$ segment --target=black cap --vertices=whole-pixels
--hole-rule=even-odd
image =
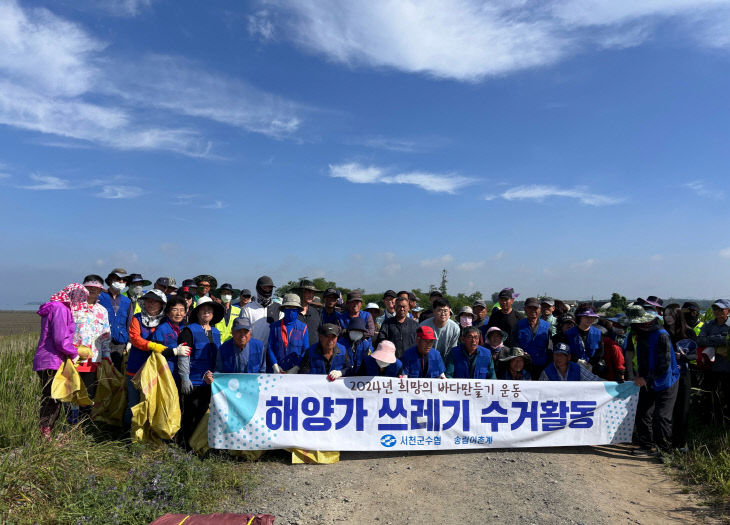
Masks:
[[[268,286],[272,286],[273,288],[274,284],[272,278],[268,276],[264,275],[264,276],[259,277],[258,281],[257,279],[256,287]]]
[[[697,302],[689,301],[683,304],[681,308],[684,309],[698,312],[701,310]]]
[[[525,300],[524,307],[540,307],[540,301],[535,297],[530,297]]]
[[[486,309],[487,306],[485,301],[483,300],[478,300],[473,303],[472,308],[478,307],[482,307]]]
[[[320,335],[332,335],[339,336],[340,332],[340,326],[330,323],[326,323],[318,326],[317,330]]]
[[[251,297],[252,295],[251,291],[248,289],[242,289],[239,295],[242,296]]]
[[[443,294],[438,290],[433,290],[435,291],[431,291],[429,295],[429,298],[438,297],[443,297]]]
[[[347,302],[357,301],[362,302],[362,296],[361,292],[356,291],[352,291],[347,293]]]
[[[224,283],[219,287],[218,291],[222,291],[225,290],[230,291],[232,292],[233,290],[232,285],[229,283]]]
[[[575,324],[575,318],[572,314],[568,313],[559,317],[558,322],[559,326],[567,322],[571,322]]]
[[[323,292],[323,297],[334,296],[335,296],[339,297],[339,293],[337,289],[333,288],[328,288]]]
[[[414,292],[408,292],[408,295],[409,301],[416,301],[417,303],[418,299]]]
[[[388,289],[383,295],[383,299],[388,298],[388,297],[393,298],[397,297],[397,295],[395,291]]]

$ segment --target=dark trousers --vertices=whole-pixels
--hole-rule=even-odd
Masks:
[[[79,372],[80,377],[86,388],[89,398],[93,401],[94,399],[98,382],[97,372],[95,371],[93,372]],[[80,413],[88,416],[91,412],[91,405],[84,407],[79,407]]]
[[[37,372],[41,383],[42,389],[40,408],[40,427],[53,427],[60,414],[61,407],[61,403],[51,397],[51,386],[57,370],[41,370]]]
[[[658,392],[651,390],[646,387],[641,388],[637,407],[636,422],[636,427],[639,445],[644,448],[651,448],[654,444],[661,450],[670,450],[672,442],[672,416],[679,385],[678,381],[668,389]]]
[[[690,411],[691,381],[691,377],[688,370],[680,375],[678,383],[678,392],[673,411],[672,430],[672,446],[675,448],[682,448],[686,446],[687,442],[687,430]]]
[[[211,386],[203,383],[202,385],[194,387],[191,393],[183,396],[182,405],[183,403],[183,410],[181,419],[182,433],[186,446],[189,441],[197,426],[204,416],[209,407],[211,395]]]

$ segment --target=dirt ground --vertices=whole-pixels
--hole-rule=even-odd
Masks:
[[[283,452],[279,452],[281,461],[262,461],[254,467],[261,481],[244,506],[230,501],[230,512],[268,512],[277,516],[277,523],[292,524],[370,523],[391,524],[453,523],[466,524],[500,523],[513,524],[609,524],[616,523],[661,524],[720,523],[719,519],[692,494],[686,494],[657,459],[631,457],[629,445],[614,446],[445,452],[436,454],[416,453],[341,453],[341,462],[331,465],[289,465]]]
[[[35,310],[25,311],[20,311],[2,310],[0,313],[0,336],[7,335],[30,333],[40,333],[40,319]]]

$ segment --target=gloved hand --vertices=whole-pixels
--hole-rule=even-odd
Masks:
[[[157,353],[160,353],[166,350],[167,348],[163,345],[159,343],[152,342],[148,342],[148,349]]]
[[[185,395],[189,394],[193,391],[193,386],[190,380],[188,375],[181,375],[181,392]]]
[[[272,367],[274,373],[280,374],[283,373],[283,372],[279,365],[278,364],[274,364]]]
[[[130,350],[132,346],[131,342],[127,342],[125,348],[124,353],[128,353]]]
[[[399,376],[401,378],[406,379],[409,377],[405,374],[401,374],[403,375]]]
[[[284,373],[291,374],[298,374],[300,368],[299,366],[295,366],[293,367]]]
[[[88,359],[93,355],[92,351],[89,347],[82,345],[80,345],[77,349],[78,354],[81,361],[84,361]]]
[[[327,376],[329,381],[334,381],[342,377],[342,372],[339,370],[332,370]]]
[[[182,344],[173,349],[175,356],[189,356],[191,352],[191,348],[184,344]]]
[[[439,378],[442,379],[447,379],[447,376],[446,378],[445,373],[441,373],[443,374],[440,374]]]

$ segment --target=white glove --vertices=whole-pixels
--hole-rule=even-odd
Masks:
[[[442,379],[446,379],[445,373],[441,373],[443,374],[440,374],[439,378]]]
[[[274,373],[280,374],[283,373],[282,370],[278,364],[274,364],[272,367]]]
[[[406,379],[409,377],[405,374],[401,374],[403,375],[399,376],[400,378],[404,378]]]
[[[126,343],[125,352],[129,352],[132,346],[131,342],[128,342]]]
[[[342,377],[342,372],[339,370],[332,370],[328,375],[329,382],[330,381],[334,381],[339,378]]]
[[[175,357],[176,356],[189,356],[191,352],[191,348],[184,344],[178,346],[173,349]]]
[[[287,371],[285,372],[288,374],[298,374],[300,368],[299,366],[295,366],[293,367]]]

